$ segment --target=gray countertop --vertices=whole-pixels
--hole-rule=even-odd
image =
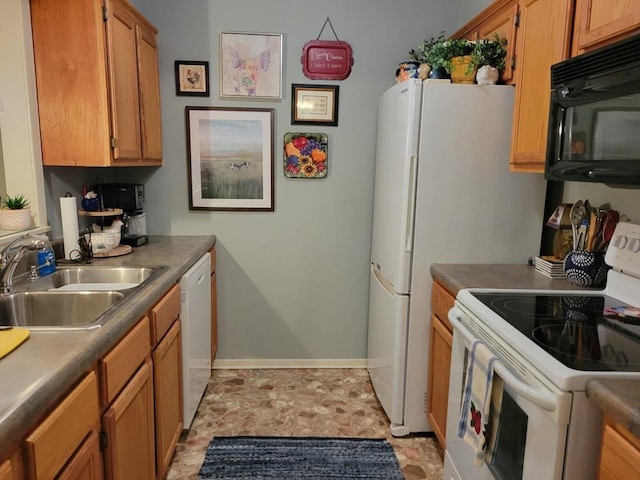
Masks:
[[[510,288],[556,290],[580,290],[584,288],[573,286],[563,279],[550,279],[536,272],[534,267],[525,265],[483,265],[461,264],[432,264],[431,269],[432,277],[455,295],[460,290],[466,288]],[[592,401],[602,410],[638,437],[640,437],[640,381],[632,380],[591,380],[587,387],[587,396]]]
[[[507,288],[553,290],[579,290],[584,288],[574,286],[564,279],[551,279],[535,271],[535,267],[526,265],[464,264],[439,264],[435,263],[431,265],[431,276],[440,283],[455,296],[459,290],[466,288]]]
[[[113,309],[109,314],[114,316],[102,327],[96,330],[65,332],[31,332],[30,338],[15,350],[0,360],[0,453],[0,460],[16,447],[21,438],[40,421],[49,409],[87,372],[94,368],[97,361],[115,345],[151,308],[205,252],[215,245],[216,236],[150,236],[147,244],[134,249],[133,253],[118,257],[94,258],[92,263],[96,265],[113,266],[167,266],[160,275]]]

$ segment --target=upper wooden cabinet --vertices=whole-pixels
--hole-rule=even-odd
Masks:
[[[508,39],[507,66],[501,77],[504,83],[516,85],[510,163],[511,171],[543,173],[546,153],[550,94],[550,66],[572,56],[592,50],[621,39],[640,30],[640,2],[625,0],[497,0],[451,36],[458,38],[474,39],[492,37],[494,32]]]
[[[572,54],[575,55],[587,52],[621,39],[640,28],[640,3],[636,0],[576,0]]]
[[[511,170],[543,173],[546,153],[550,95],[550,69],[551,65],[566,59],[569,54],[573,0],[519,0],[519,25],[517,40],[515,78],[515,96],[511,151]]]
[[[493,39],[495,33],[507,40],[507,54],[505,58],[505,68],[501,75],[501,80],[505,83],[512,84],[516,46],[516,32],[518,5],[517,0],[497,0],[475,17],[463,27],[451,36],[455,38],[464,38],[469,40],[486,39],[486,38]]]
[[[162,164],[162,148],[156,35],[158,31],[126,0],[31,0],[31,17],[43,161],[44,166],[134,166]]]

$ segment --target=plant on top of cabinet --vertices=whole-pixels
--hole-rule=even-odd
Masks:
[[[150,23],[126,0],[31,0],[30,2],[43,164],[59,166],[158,166],[162,164],[162,151],[156,28]]]

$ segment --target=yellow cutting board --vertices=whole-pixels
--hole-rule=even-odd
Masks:
[[[0,330],[0,358],[2,358],[8,354],[26,340],[27,340],[30,334],[28,329],[22,328],[14,328],[7,330]]]

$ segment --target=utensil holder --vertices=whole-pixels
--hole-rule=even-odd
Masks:
[[[605,252],[591,252],[580,250],[572,250],[566,255],[563,265],[565,275],[569,283],[577,286],[586,287],[601,287],[605,286],[607,273],[610,267],[604,261]]]

